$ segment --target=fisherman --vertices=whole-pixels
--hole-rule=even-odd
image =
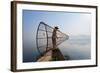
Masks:
[[[57,45],[56,40],[58,38],[57,35],[57,30],[60,29],[56,26],[57,27],[54,27],[52,35],[52,41],[53,49],[57,49]]]

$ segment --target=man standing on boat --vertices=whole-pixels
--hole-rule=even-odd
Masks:
[[[53,49],[57,49],[57,45],[56,41],[57,37],[57,30],[60,29],[56,26],[57,27],[54,27],[52,35],[52,41]]]

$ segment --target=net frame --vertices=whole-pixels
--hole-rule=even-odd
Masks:
[[[52,50],[53,46],[52,48],[52,33],[54,28],[41,21],[38,26],[36,36],[36,41],[37,49],[40,54],[41,55],[42,55],[50,50]],[[61,44],[63,42],[69,38],[69,36],[64,33],[63,33],[59,30],[57,30],[57,36],[59,32],[60,34],[58,35],[60,36],[56,38],[58,38],[57,41],[57,46]],[[41,39],[46,39],[46,44],[41,46],[39,44],[39,40]],[[41,38],[39,37],[39,33],[40,31],[44,31],[45,33],[46,38],[45,36],[45,38]],[[41,51],[41,47],[46,47],[44,49],[46,50],[42,52]],[[40,25],[43,25],[45,27],[44,30],[39,28],[42,26]],[[49,36],[49,33],[51,33],[51,36]],[[50,29],[50,30],[47,29],[51,28]],[[51,40],[51,44],[50,41],[49,40]],[[61,37],[61,35],[62,35],[62,36]]]

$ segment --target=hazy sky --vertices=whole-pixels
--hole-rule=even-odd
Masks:
[[[58,26],[62,32],[63,31],[65,33],[71,34],[74,35],[90,35],[91,27],[90,28],[91,22],[91,14],[89,13],[81,13],[67,12],[53,12],[39,11],[24,10],[23,11],[24,23],[24,27],[25,31],[29,32],[35,29],[37,29],[37,27],[40,21],[43,21],[49,25],[53,27],[56,26]]]

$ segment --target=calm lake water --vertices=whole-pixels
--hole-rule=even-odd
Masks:
[[[66,56],[69,56],[70,57],[69,60],[75,60],[90,59],[91,57],[91,51],[90,53],[91,49],[91,41],[90,36],[84,35],[81,35],[77,36],[69,36],[69,39],[64,42],[58,46],[60,50],[66,59]],[[39,54],[36,47],[36,43],[33,41],[34,42],[30,41],[32,42],[24,42],[23,47],[23,62],[32,62],[36,61],[36,59],[39,55]]]
[[[91,43],[90,45],[91,41],[90,36],[86,36],[82,35],[84,36],[81,35],[79,36],[70,36],[69,40],[67,40],[60,45],[59,46],[59,47],[61,51],[64,56],[69,56],[70,58],[70,60],[77,60],[86,59],[90,59],[91,57],[91,53],[90,55],[91,51],[90,53],[91,49]]]

